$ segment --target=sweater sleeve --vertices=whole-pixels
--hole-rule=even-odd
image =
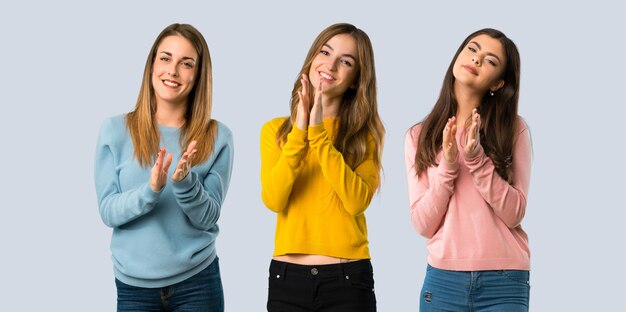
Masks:
[[[308,137],[310,146],[317,155],[320,165],[322,173],[342,202],[344,208],[350,215],[355,216],[364,213],[370,202],[379,183],[379,174],[374,162],[375,144],[372,139],[368,143],[365,160],[358,165],[354,170],[346,164],[343,156],[334,146],[323,124],[308,127]]]
[[[500,177],[495,170],[495,166],[489,157],[485,153],[481,145],[478,145],[473,155],[464,155],[466,165],[469,169],[473,179],[474,184],[481,195],[484,199],[491,207],[496,215],[510,228],[514,228],[520,224],[525,214],[526,204],[526,198],[529,187],[530,173],[532,157],[532,149],[529,131],[524,122],[520,120],[520,129],[514,149],[512,162],[514,178],[511,184]]]
[[[151,211],[155,206],[159,200],[161,192],[152,192],[148,181],[133,189],[122,191],[119,180],[119,174],[113,152],[116,147],[114,136],[120,131],[113,126],[109,120],[103,124],[101,128],[96,149],[94,172],[96,190],[100,215],[105,225],[113,228],[119,227],[140,217]]]
[[[226,196],[229,186],[232,171],[234,150],[232,135],[230,131],[224,127],[220,127],[218,135],[220,145],[216,144],[214,152],[215,158],[206,176],[201,178],[196,172],[190,172],[183,180],[172,184],[172,189],[178,203],[183,211],[187,216],[193,226],[204,231],[208,230],[216,224],[219,218],[222,204]]]
[[[265,205],[271,210],[275,212],[280,212],[286,207],[295,181],[301,171],[301,162],[306,152],[307,146],[306,138],[308,132],[298,129],[295,125],[288,135],[285,144],[280,148],[276,142],[276,133],[281,124],[284,119],[274,119],[263,126],[261,133],[261,140],[260,144],[261,154],[261,173],[262,199]]]
[[[448,205],[451,197],[454,191],[454,180],[458,177],[459,163],[450,164],[442,159],[436,169],[436,174],[430,179],[427,169],[418,177],[416,173],[415,164],[415,157],[417,149],[417,142],[418,132],[417,126],[410,129],[405,137],[405,158],[410,206],[410,211],[412,224],[419,234],[427,238],[431,238],[438,230],[441,224],[442,220],[448,209]]]

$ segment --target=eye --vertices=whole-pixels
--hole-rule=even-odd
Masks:
[[[346,60],[341,60],[340,62],[345,65],[348,65],[346,66],[352,67],[352,63],[350,61]]]
[[[476,49],[470,46],[468,46],[468,49],[472,52],[476,53],[477,52]]]
[[[321,50],[320,53],[327,56],[331,54],[329,52],[325,50]]]
[[[487,62],[491,65],[495,67],[499,65],[492,59],[487,59]]]
[[[168,62],[169,60],[169,58],[167,57],[160,57],[159,59],[164,62]]]
[[[194,64],[190,62],[184,62],[183,64],[185,67],[190,69],[194,67]]]

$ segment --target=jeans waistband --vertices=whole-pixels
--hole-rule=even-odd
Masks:
[[[314,265],[303,265],[290,263],[276,260],[272,260],[270,266],[270,272],[273,274],[285,276],[290,275],[295,275],[305,277],[317,278],[321,277],[336,276],[342,277],[347,273],[362,271],[372,271],[371,261],[369,259],[360,260],[351,262],[334,264]]]

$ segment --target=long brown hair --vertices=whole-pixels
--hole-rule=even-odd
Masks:
[[[217,133],[217,122],[211,119],[212,99],[212,68],[210,56],[207,44],[201,33],[195,28],[188,24],[172,24],[164,29],[157,37],[148,55],[144,70],[142,83],[134,110],[126,115],[126,121],[134,146],[134,154],[141,166],[149,167],[154,161],[159,148],[160,135],[155,115],[156,109],[156,103],[151,78],[154,63],[158,47],[164,38],[171,36],[180,36],[186,39],[194,46],[199,58],[196,73],[196,82],[189,95],[185,118],[185,122],[181,128],[180,146],[183,151],[192,140],[197,140],[197,152],[191,161],[193,165],[206,161],[213,151],[215,137]]]
[[[419,175],[431,166],[436,165],[436,156],[441,148],[443,137],[442,133],[448,118],[456,115],[458,104],[454,92],[454,85],[453,66],[458,56],[472,38],[484,34],[500,41],[504,48],[506,59],[506,66],[501,77],[505,82],[503,87],[495,92],[493,96],[484,96],[478,109],[481,119],[480,140],[486,154],[493,162],[497,172],[504,180],[511,181],[513,177],[512,166],[512,151],[515,143],[518,124],[518,108],[520,73],[520,58],[518,50],[513,41],[497,30],[489,28],[485,28],[470,34],[459,47],[447,70],[439,97],[432,110],[421,123],[422,127],[418,139],[418,148],[415,157],[416,171]]]
[[[277,133],[277,141],[279,145],[285,142],[295,120],[299,100],[298,91],[302,88],[300,78],[304,74],[308,74],[314,58],[319,54],[324,44],[333,37],[340,34],[349,34],[354,38],[357,44],[357,61],[359,65],[359,72],[356,77],[355,88],[349,88],[344,94],[338,113],[339,127],[334,142],[335,148],[344,155],[344,158],[349,166],[354,169],[365,160],[368,138],[371,134],[376,143],[374,154],[374,162],[379,171],[382,167],[381,160],[385,129],[377,112],[377,97],[375,68],[372,44],[366,33],[350,24],[344,23],[339,23],[330,26],[323,30],[314,41],[309,50],[302,67],[295,81],[290,102],[290,117],[282,124]],[[313,103],[314,92],[310,92],[310,103]],[[310,85],[308,89],[312,90],[314,86]]]

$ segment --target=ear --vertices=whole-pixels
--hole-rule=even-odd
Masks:
[[[502,88],[505,84],[505,81],[502,79],[500,79],[490,87],[490,90],[493,92],[497,91]]]

